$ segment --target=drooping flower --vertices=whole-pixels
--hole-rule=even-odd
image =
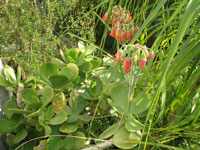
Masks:
[[[150,61],[152,58],[153,60],[154,54],[153,50],[149,55],[147,59],[147,61]]]
[[[115,29],[114,27],[110,30],[112,31],[108,34],[112,37],[115,37]]]
[[[139,63],[139,69],[141,69],[145,67],[147,60],[146,58],[142,58]]]
[[[126,36],[125,32],[122,31],[120,35],[120,43],[122,46],[124,39],[125,41]]]
[[[102,20],[104,22],[106,22],[108,15],[108,13],[106,12],[103,17]]]
[[[126,58],[125,60],[124,58],[123,65],[125,73],[129,73],[131,70],[132,60],[130,58]]]
[[[123,62],[122,58],[123,59],[122,55],[123,53],[123,51],[122,50],[118,50],[116,54],[115,53],[115,58],[113,59],[115,63],[116,62],[119,61],[120,58],[121,60],[120,64],[124,63]]]
[[[131,40],[131,35],[130,31],[127,31],[126,34],[126,40],[129,41]]]
[[[127,14],[127,18],[130,22],[132,19],[130,12],[129,10]]]

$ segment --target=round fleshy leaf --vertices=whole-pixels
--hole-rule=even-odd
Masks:
[[[43,64],[40,68],[40,72],[42,77],[45,78],[49,78],[50,76],[58,74],[59,70],[58,66],[56,64],[50,63],[47,63]]]
[[[136,97],[132,99],[134,100],[131,101],[131,106],[130,110],[131,114],[139,114],[143,112],[148,109],[150,102],[150,98],[149,94],[145,94],[144,92],[139,92],[141,93],[138,93]]]
[[[41,102],[42,100],[42,105],[43,107],[49,104],[49,102],[53,99],[54,93],[52,88],[48,86],[47,86],[43,89],[42,93],[42,97]]]
[[[66,133],[71,133],[75,132],[78,128],[78,124],[76,123],[64,123],[59,129],[61,132]]]
[[[14,138],[13,140],[15,144],[16,144],[22,141],[27,135],[27,131],[24,129],[23,129],[18,132],[17,133]]]
[[[128,103],[128,93],[129,89],[128,86],[127,86],[124,84],[119,84],[119,85],[115,87],[112,89],[110,94],[113,101],[112,105],[121,113],[124,114],[130,114]]]
[[[54,105],[55,109],[55,113],[57,114],[61,112],[65,112],[66,111],[67,101],[67,100],[64,93],[62,92],[58,92],[60,93],[55,94],[53,98],[52,103]]]
[[[55,58],[52,58],[52,62],[58,66],[61,67],[65,65],[65,63],[59,59]]]
[[[13,112],[8,110],[10,108],[12,108],[17,109],[18,107],[17,103],[16,102],[12,100],[8,100],[3,106],[3,112],[4,112],[6,117],[9,119],[11,118],[14,113]]]
[[[24,91],[22,93],[22,99],[24,102],[24,103],[28,105],[29,104],[34,103],[38,103],[39,101],[39,99],[36,92],[34,90],[30,89],[24,89]]]
[[[67,149],[79,149],[85,146],[86,142],[86,139],[82,138],[77,138],[80,137],[85,137],[85,135],[81,132],[77,131],[79,132],[72,133],[74,134],[69,134],[64,140],[64,148]],[[78,136],[76,137],[70,137],[72,136]]]
[[[57,125],[61,124],[67,120],[67,113],[66,112],[62,112],[58,114],[53,117],[49,122],[49,124],[53,125]]]
[[[7,65],[6,67],[5,65],[4,72],[4,73],[10,83],[15,84],[16,84],[16,76],[14,71],[12,67],[11,69],[11,67]]]
[[[79,66],[80,71],[82,71],[86,73],[87,73],[91,72],[92,68],[92,64],[89,62],[85,61],[81,66]]]
[[[118,122],[114,124],[108,128],[102,133],[100,134],[99,138],[102,139],[111,137],[113,134],[114,136],[114,134],[118,128],[120,128],[122,125],[122,123]]]
[[[76,64],[72,63],[69,63],[65,66],[69,69],[70,69],[73,74],[73,76],[72,80],[74,80],[78,75],[79,70]]]
[[[41,140],[39,144],[33,148],[35,149],[33,150],[46,150],[47,148],[47,140]]]
[[[70,70],[72,69],[70,69],[65,66],[65,67],[62,68],[60,74],[68,77],[68,78],[70,81],[73,77],[73,72]]]
[[[136,132],[144,127],[142,125],[140,122],[135,119],[126,118],[125,121],[125,126],[126,130],[128,130],[130,132]]]
[[[68,84],[69,80],[67,76],[61,75],[54,75],[50,77],[49,80],[53,87],[56,88],[60,88]]]
[[[129,149],[133,148],[137,146],[137,142],[136,144],[137,140],[139,142],[140,139],[139,136],[134,139],[130,139],[129,136],[130,136],[130,132],[129,132],[123,127],[121,127],[114,136],[113,139],[115,147],[116,145],[118,148],[125,149]]]
[[[5,119],[0,119],[0,134],[7,134],[11,132],[15,129],[16,125],[15,123],[9,120]]]
[[[60,150],[63,146],[64,145],[63,140],[61,137],[50,137],[49,139],[48,137],[47,144],[47,150]]]

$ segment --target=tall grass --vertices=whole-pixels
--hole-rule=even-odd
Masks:
[[[109,14],[115,4],[130,10],[133,20],[140,29],[139,30],[130,43],[134,44],[135,43],[145,44],[155,51],[156,55],[154,61],[149,62],[143,74],[139,79],[137,83],[136,90],[145,90],[151,94],[151,104],[149,109],[144,118],[140,118],[140,121],[144,123],[141,142],[137,149],[161,149],[162,145],[169,149],[179,147],[185,149],[200,149],[200,144],[199,140],[200,136],[199,130],[200,130],[200,72],[200,25],[200,19],[199,15],[200,11],[200,0],[178,0],[174,1],[160,0],[151,1],[147,0],[120,0],[116,1],[100,0],[95,1],[91,0],[89,1],[96,6],[86,12],[79,18],[70,23],[70,25],[66,25],[64,16],[66,15],[62,9],[66,8],[63,6],[54,6],[59,9],[58,14],[60,16],[59,20],[62,28],[55,29],[56,23],[50,14],[54,11],[54,7],[49,5],[47,11],[50,11],[46,15],[46,22],[51,32],[55,31],[57,34],[51,34],[48,36],[52,35],[51,40],[61,39],[66,36],[75,37],[89,43],[94,42],[87,39],[87,36],[83,37],[72,32],[70,28],[76,25],[81,20],[89,16],[96,20],[96,35],[98,35],[96,45],[94,44],[97,49],[97,55],[101,57],[117,51],[119,46],[118,43],[109,37],[108,33],[110,29],[109,25],[110,15],[106,23],[102,23],[101,18],[107,10]],[[24,41],[24,37],[20,36],[22,44],[26,46],[24,49],[30,50],[28,42],[31,42],[31,39]],[[104,51],[110,43],[109,51]],[[55,43],[48,49],[52,49],[57,44]],[[41,23],[43,21],[40,17],[37,21]],[[36,7],[39,10],[34,13],[40,13],[41,10]],[[166,145],[174,145],[168,148]],[[80,3],[85,1],[76,1]],[[95,110],[99,109],[97,105]],[[51,46],[49,42],[46,44]],[[39,35],[34,35],[38,38]],[[91,129],[93,124],[92,123],[90,127]],[[3,41],[10,41],[7,39]]]

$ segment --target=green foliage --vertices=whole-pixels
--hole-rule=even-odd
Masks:
[[[115,145],[110,149],[120,148],[125,149],[199,149],[199,138],[200,94],[199,80],[200,76],[199,29],[199,1],[192,0],[174,1],[135,1],[122,0],[118,1],[85,1],[70,1],[42,1],[37,3],[23,0],[18,6],[16,1],[5,3],[1,12],[7,16],[2,16],[4,25],[7,17],[9,26],[0,26],[3,30],[11,31],[0,35],[5,37],[0,43],[4,48],[14,44],[18,50],[15,59],[19,56],[22,62],[21,55],[29,53],[33,60],[38,49],[37,62],[52,60],[38,67],[39,73],[33,77],[21,78],[24,74],[19,66],[17,70],[8,66],[4,69],[5,77],[0,74],[0,84],[13,92],[13,97],[4,104],[3,110],[7,119],[0,119],[0,134],[8,134],[7,142],[12,149],[18,146],[25,149],[29,146],[35,150],[50,149],[80,149],[86,145],[87,137],[92,137],[91,144],[97,144],[97,138],[104,139],[111,139]],[[112,11],[114,5],[118,5],[129,11],[132,17],[132,22],[138,26],[139,30],[134,36],[128,45],[119,46],[119,40],[115,44],[111,39],[110,46],[118,47],[114,50],[123,50],[123,56],[114,56],[121,61],[114,62],[111,55],[103,49],[107,44],[106,38],[111,27],[108,24],[111,19],[109,15]],[[103,33],[103,38],[96,42],[101,46],[93,45],[93,35],[88,27],[94,19],[105,27],[104,34],[97,24],[97,32]],[[138,56],[146,58],[152,49],[156,56],[142,68],[138,67],[140,60]],[[86,41],[87,45],[82,42],[78,42],[78,48],[66,48],[65,44],[72,43],[74,37]],[[108,7],[108,21],[102,24],[101,16]],[[125,73],[125,58],[131,59],[130,71]],[[78,10],[83,10],[83,16],[79,18]],[[38,52],[44,50],[45,60],[39,59],[44,55]],[[17,33],[13,28],[13,19],[16,23]],[[60,58],[51,58],[57,56],[60,51]],[[136,41],[140,43],[136,50]],[[24,88],[20,97],[20,88]],[[66,37],[69,42],[62,42]],[[21,98],[23,105],[18,105]],[[9,7],[13,12],[6,11]],[[29,18],[31,12],[34,18]],[[3,57],[9,58],[7,53]],[[74,7],[67,9],[69,5]],[[77,12],[77,16],[71,15]],[[145,44],[152,48],[146,48]],[[30,140],[26,145],[22,144]],[[79,27],[84,25],[85,29]],[[36,66],[32,65],[29,69]],[[96,6],[93,9],[94,2]],[[22,10],[25,14],[20,13]]]

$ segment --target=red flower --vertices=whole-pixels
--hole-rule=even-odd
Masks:
[[[132,61],[133,60],[129,59],[126,58],[123,63],[123,65],[125,73],[129,73],[131,69]]]
[[[120,37],[120,44],[122,45],[124,40],[126,36],[125,32],[121,32]]]
[[[130,31],[127,31],[126,33],[126,37],[127,41],[130,41],[131,40],[131,36]]]
[[[139,69],[141,69],[145,67],[147,60],[146,58],[142,58],[139,63]]]
[[[115,63],[116,62],[120,60],[118,59],[122,59],[122,56],[123,52],[121,50],[117,51],[117,53],[115,54],[115,58],[113,59]],[[124,62],[122,61],[119,63],[122,64]]]
[[[107,12],[106,12],[103,17],[102,19],[104,23],[105,22],[106,22],[108,14]]]
[[[128,11],[127,18],[127,20],[128,18],[130,22],[132,19],[130,12],[131,11]]]
[[[112,37],[115,37],[115,28],[112,28],[110,33],[108,34]]]
[[[149,55],[147,59],[147,61],[150,61],[154,56],[154,52],[152,51]]]

